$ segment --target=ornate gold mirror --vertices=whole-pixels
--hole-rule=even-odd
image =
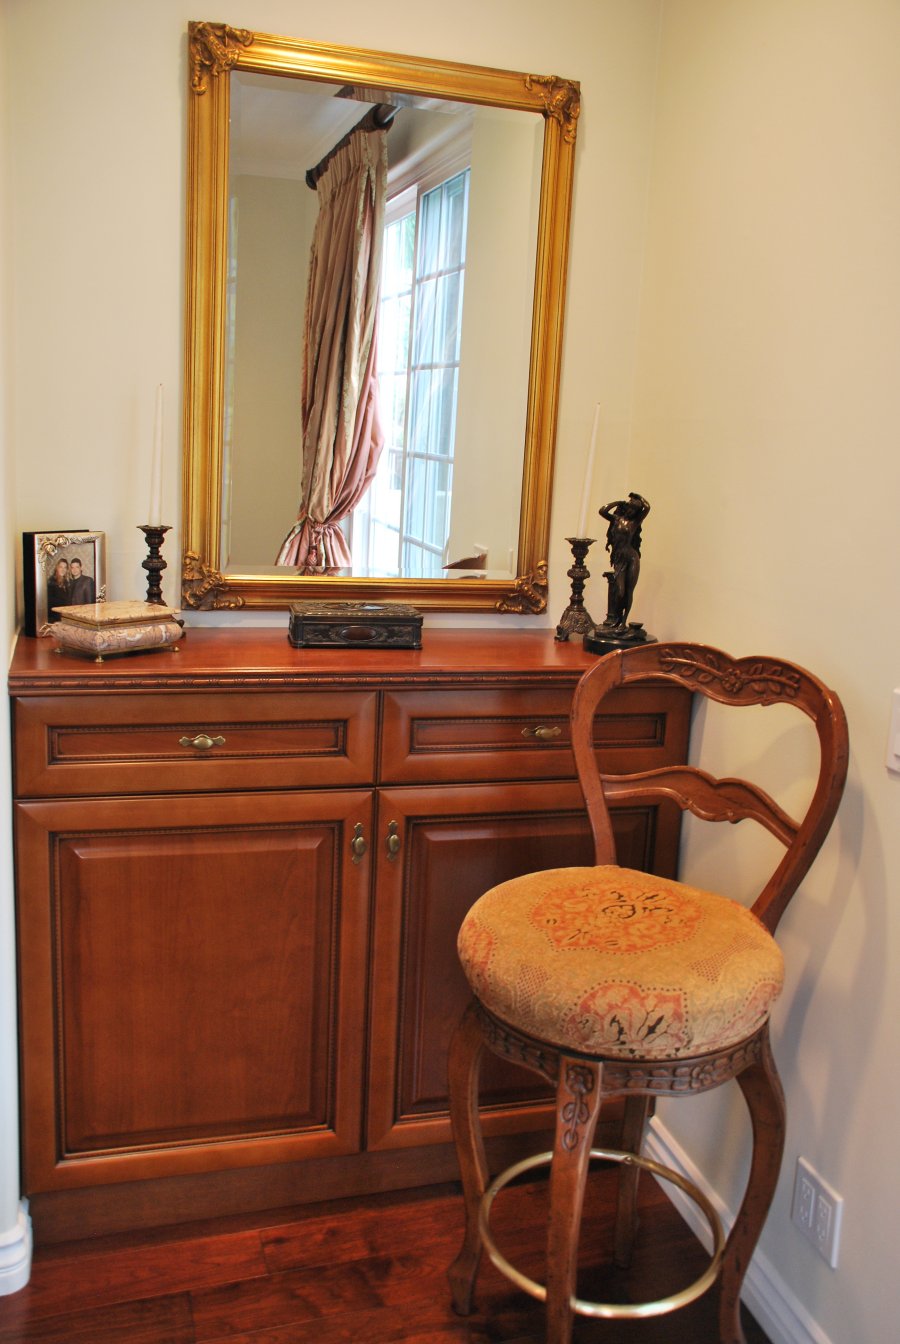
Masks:
[[[190,23],[183,600],[187,608],[272,608],[312,599],[410,602],[424,610],[538,612],[546,607],[546,563],[575,135],[579,106],[579,85],[560,79],[310,43],[202,22]],[[367,561],[357,569],[356,510],[343,522],[353,563],[341,569],[311,574],[284,562],[283,537],[297,517],[302,485],[299,405],[310,225],[297,222],[318,170],[367,109],[390,124],[384,253],[389,254],[387,227],[417,183],[443,178],[441,190],[467,202],[455,292],[462,296],[453,318],[454,359],[452,405],[432,396],[429,418],[442,423],[450,459],[421,469],[417,505],[426,519],[445,511],[423,573],[420,561]],[[382,302],[378,351],[394,342]],[[388,419],[398,420],[389,384],[380,397]],[[415,222],[412,238],[427,227]]]

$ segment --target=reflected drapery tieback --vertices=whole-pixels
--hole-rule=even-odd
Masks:
[[[296,568],[299,575],[333,575],[352,566],[351,555],[338,521],[319,523],[304,515],[298,519],[285,539],[277,558],[276,564]]]

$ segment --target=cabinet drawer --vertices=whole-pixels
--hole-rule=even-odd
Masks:
[[[575,778],[576,772],[570,741],[569,717],[573,688],[522,688],[471,689],[385,693],[380,782],[468,782]],[[639,771],[683,760],[686,753],[691,695],[678,688],[662,686],[616,690],[606,711],[595,720],[595,743],[608,770]]]
[[[16,790],[18,797],[196,792],[214,790],[303,788],[373,782],[377,694],[373,692],[306,692],[213,694],[120,694],[110,697],[87,695],[22,698],[15,703]]]

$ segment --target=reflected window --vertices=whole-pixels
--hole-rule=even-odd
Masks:
[[[385,445],[371,489],[353,514],[354,574],[374,576],[440,577],[450,522],[470,172],[468,167],[439,182],[423,180],[390,200],[386,216],[378,340],[378,376]]]

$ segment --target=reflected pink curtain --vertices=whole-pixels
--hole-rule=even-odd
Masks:
[[[295,567],[303,574],[332,573],[351,564],[351,554],[339,525],[363,496],[375,472],[384,441],[379,415],[376,370],[376,323],[378,310],[387,170],[386,131],[358,131],[334,156],[316,185],[320,200],[311,253],[305,325],[302,400],[302,446],[303,480],[298,519],[281,545],[276,564]]]

